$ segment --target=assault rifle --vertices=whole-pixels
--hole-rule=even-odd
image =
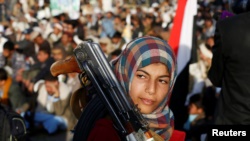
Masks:
[[[78,45],[74,50],[74,54],[71,58],[61,61],[54,63],[51,67],[51,71],[54,76],[65,73],[76,72],[81,73],[80,77],[79,79],[83,82],[85,86],[93,87],[102,104],[106,107],[113,121],[115,127],[123,139],[130,141],[153,141],[154,139],[149,129],[148,124],[142,116],[137,106],[133,104],[131,99],[124,91],[113,72],[110,65],[107,60],[99,45],[95,43],[89,42],[83,42]],[[89,121],[81,121],[81,124],[84,124]],[[89,81],[86,81],[86,76]],[[78,122],[83,119],[80,118]],[[80,133],[84,135],[84,132]]]

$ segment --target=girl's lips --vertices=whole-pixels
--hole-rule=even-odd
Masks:
[[[146,105],[151,105],[155,102],[154,101],[149,99],[141,98],[142,103]]]

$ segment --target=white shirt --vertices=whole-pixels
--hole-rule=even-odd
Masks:
[[[46,90],[45,84],[42,84],[42,85],[38,91],[38,95],[37,100],[38,103],[36,111],[39,112],[43,112],[47,113],[47,112],[51,113],[54,112],[53,102],[55,102],[59,100],[64,100],[71,94],[72,90],[71,88],[64,83],[63,82],[59,82],[59,88],[60,98],[50,98],[53,97],[49,95]]]
[[[3,46],[8,40],[8,39],[4,37],[0,37],[0,53],[4,52],[3,51]],[[1,35],[0,34],[0,36],[1,36]]]

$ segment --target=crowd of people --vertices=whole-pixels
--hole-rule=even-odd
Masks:
[[[70,98],[72,94],[82,86],[77,73],[72,73],[61,75],[57,77],[52,76],[50,72],[50,67],[55,61],[62,60],[73,55],[73,51],[81,41],[90,41],[98,43],[109,61],[117,57],[124,49],[128,43],[137,38],[148,35],[153,36],[168,41],[176,11],[178,4],[178,0],[157,0],[141,3],[139,4],[135,2],[114,0],[112,4],[112,9],[104,10],[103,5],[101,0],[92,3],[92,1],[80,1],[80,12],[73,15],[67,12],[61,13],[52,13],[50,10],[50,0],[44,0],[42,6],[35,0],[0,0],[0,91],[1,103],[8,105],[26,118],[29,128],[42,126],[49,134],[53,134],[59,129],[64,129],[72,130],[77,121],[70,108]],[[212,1],[204,0],[198,0],[198,5],[197,14],[195,20],[195,32],[194,37],[196,42],[194,47],[197,54],[192,55],[197,61],[189,65],[189,93],[183,95],[187,95],[185,105],[189,110],[189,116],[187,120],[179,130],[187,131],[187,139],[199,138],[203,133],[196,134],[201,130],[202,125],[213,124],[216,102],[220,92],[220,88],[214,86],[208,78],[208,72],[210,68],[213,55],[212,50],[214,43],[215,25],[217,21],[226,17],[222,17],[218,14],[228,9],[228,2],[221,0],[216,0]],[[230,12],[227,16],[232,16]]]

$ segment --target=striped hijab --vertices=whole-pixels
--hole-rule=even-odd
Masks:
[[[143,37],[137,38],[129,43],[128,43],[126,47],[120,55],[115,60],[111,61],[111,65],[113,68],[115,74],[127,94],[128,94],[131,83],[135,73],[138,69],[154,63],[162,63],[166,65],[170,74],[170,82],[169,89],[168,93],[166,97],[160,104],[157,109],[150,114],[143,114],[144,118],[151,124],[154,124],[154,128],[150,128],[160,135],[167,141],[170,137],[174,128],[174,117],[172,112],[169,108],[169,102],[172,91],[176,77],[176,59],[174,54],[170,46],[164,41],[158,38],[150,36],[145,36]]]

